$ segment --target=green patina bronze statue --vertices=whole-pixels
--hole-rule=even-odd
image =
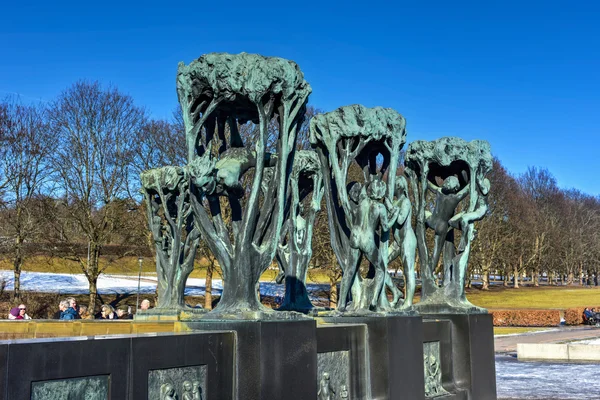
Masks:
[[[412,224],[413,215],[407,179],[397,173],[401,150],[406,140],[405,119],[393,109],[348,106],[314,117],[310,125],[310,142],[316,151],[299,151],[295,144],[311,89],[296,63],[279,58],[248,54],[208,53],[188,65],[178,64],[177,91],[183,114],[189,165],[157,168],[142,173],[141,178],[157,259],[159,309],[183,310],[185,283],[192,269],[199,240],[204,240],[222,268],[223,290],[219,304],[209,318],[264,318],[270,315],[260,302],[257,289],[260,276],[276,258],[287,286],[281,310],[308,312],[312,307],[306,288],[306,272],[312,256],[312,231],[324,194],[332,247],[343,272],[338,310],[354,312],[410,310],[413,306],[416,255],[418,251],[423,281],[422,301],[414,307],[424,313],[483,312],[465,299],[464,286],[471,243],[475,235],[474,222],[486,216],[489,182],[485,177],[492,165],[489,145],[483,141],[466,142],[457,138],[443,138],[432,142],[418,141],[411,144],[405,156],[406,174],[410,181],[416,208],[416,236]],[[402,260],[405,286],[404,300],[388,272],[388,264],[397,258]],[[257,141],[244,143],[239,127],[251,121],[258,129]],[[360,181],[348,182],[348,171],[354,162],[362,172]],[[441,259],[444,277],[441,287],[437,285],[436,272]],[[434,234],[433,249],[428,249],[426,239],[427,228]],[[369,263],[368,273],[363,277],[359,271],[363,258]],[[277,129],[274,146],[267,143],[274,125]],[[455,244],[454,231],[461,231],[459,243]]]
[[[243,53],[235,55],[222,53],[206,54],[186,66],[180,62],[177,77],[177,91],[183,113],[188,149],[188,162],[193,165],[199,158],[208,160],[199,167],[189,168],[192,185],[190,199],[195,225],[218,261],[223,273],[223,291],[220,301],[209,317],[234,317],[245,312],[262,312],[270,310],[260,304],[257,292],[259,278],[272,262],[277,251],[284,222],[297,133],[304,117],[305,108],[311,89],[296,63],[284,59]],[[244,143],[239,133],[239,125],[248,122],[256,123],[259,133],[257,143]],[[267,152],[267,137],[269,124],[274,118],[277,122],[276,156]],[[231,222],[224,222],[222,208],[225,200],[231,211]],[[266,174],[270,174],[270,183],[265,192],[260,189]],[[242,187],[242,181],[251,170],[252,176]],[[212,179],[196,179],[210,174]]]
[[[464,289],[471,244],[474,237],[474,222],[483,218],[487,211],[487,195],[489,191],[489,181],[484,177],[492,168],[492,159],[488,142],[477,140],[468,143],[459,138],[445,137],[432,142],[418,141],[411,143],[408,148],[405,159],[408,174],[411,180],[417,211],[417,224],[416,229],[422,280],[422,300],[415,306],[419,312],[436,313],[487,312],[467,302]],[[428,249],[426,239],[426,229],[431,229],[435,235],[432,252]],[[443,280],[440,288],[436,283],[436,272],[441,258],[443,267]],[[433,194],[435,205],[431,211],[427,209],[427,192]],[[460,242],[456,245],[454,231],[461,230]],[[469,200],[462,207],[464,211],[457,213],[458,206],[468,197]]]
[[[352,105],[312,118],[310,129],[310,140],[319,155],[323,172],[330,233],[332,246],[343,272],[338,308],[341,311],[391,311],[398,304],[399,292],[391,280],[387,268],[390,258],[390,230],[394,225],[406,226],[407,209],[401,198],[394,200],[396,176],[400,151],[405,142],[405,119],[393,109],[375,108],[366,108],[360,105]],[[355,161],[363,172],[363,182],[347,182],[349,166]],[[363,278],[358,271],[363,255],[371,265],[367,277]],[[387,287],[394,295],[394,301],[390,304],[386,292]],[[398,256],[400,251],[392,251],[393,255]],[[387,183],[382,179],[387,174]],[[378,156],[382,162],[378,164]]]
[[[185,168],[169,166],[144,171],[141,175],[142,191],[145,201],[147,214],[156,253],[156,262],[158,285],[158,296],[157,309],[177,310],[185,308],[184,295],[186,281],[193,269],[193,264],[200,238],[200,233],[194,225],[189,202],[189,176]]]
[[[321,205],[321,200],[324,192],[321,168],[317,154],[313,151],[300,150],[296,152],[293,169],[290,178],[288,195],[285,208],[286,219],[282,229],[280,241],[277,252],[277,262],[282,272],[281,276],[285,281],[285,295],[279,310],[284,311],[290,311],[309,312],[313,307],[306,289],[306,278],[309,264],[312,257],[312,241],[314,222]]]

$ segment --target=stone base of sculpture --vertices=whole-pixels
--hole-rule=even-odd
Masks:
[[[150,321],[165,321],[192,320],[198,319],[205,315],[208,311],[202,308],[196,308],[189,307],[185,308],[178,308],[174,309],[158,308],[146,310],[139,310],[135,315],[135,320]]]
[[[493,323],[491,314],[480,315],[474,314],[443,314],[423,317],[423,333],[424,365],[426,377],[426,394],[429,390],[429,397],[434,397],[446,392],[450,399],[496,400],[494,339],[493,334]]]
[[[81,338],[40,339],[0,342],[0,399],[22,400],[29,399],[55,399],[59,392],[63,398],[87,398],[86,393],[98,393],[98,398],[167,400],[172,399],[256,400],[277,399],[300,400],[374,399],[391,400],[401,399],[422,400],[433,398],[460,400],[496,400],[492,316],[488,315],[445,314],[427,316],[339,317],[278,321],[227,321],[223,320],[179,321],[175,325],[176,334],[109,336]],[[46,365],[56,366],[51,368],[39,368]]]
[[[424,315],[433,314],[486,314],[489,312],[485,309],[474,305],[464,298],[463,300],[447,297],[440,292],[436,292],[428,298],[417,303],[413,306],[415,310]]]
[[[423,362],[421,340],[423,333],[423,326],[421,317],[415,316],[388,316],[379,318],[360,316],[354,317],[335,317],[323,318],[321,327],[326,327],[337,330],[338,340],[342,343],[348,342],[348,348],[355,352],[364,351],[364,361],[360,368],[368,372],[369,379],[365,382],[364,392],[368,393],[365,399],[375,398],[380,399],[416,399],[423,398],[423,374],[417,366]],[[349,335],[345,333],[346,324],[366,327],[364,336]],[[351,375],[351,380],[358,378]]]
[[[236,331],[236,357],[235,374],[237,382],[237,395],[234,399],[277,399],[300,400],[317,398],[316,380],[317,355],[316,322],[311,319],[291,321],[236,321],[208,320],[197,322],[182,322],[182,330],[205,331]]]

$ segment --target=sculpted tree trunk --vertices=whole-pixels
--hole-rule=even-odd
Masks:
[[[188,151],[188,170],[192,179],[191,202],[195,224],[221,267],[224,285],[221,300],[211,315],[231,316],[236,311],[262,312],[267,310],[260,303],[257,292],[259,278],[272,262],[276,252],[284,219],[284,209],[293,162],[297,134],[303,119],[306,103],[311,90],[298,66],[290,61],[244,53],[235,55],[221,53],[204,55],[187,66],[180,62],[177,80],[177,89],[185,126]],[[251,121],[258,126],[258,137],[254,143],[244,143],[239,133],[239,125]],[[267,152],[270,122],[275,118],[279,124],[275,142],[276,155]],[[223,218],[219,196],[227,199],[232,212],[232,222],[227,226]],[[267,168],[273,172],[269,186],[263,195],[260,189]],[[241,179],[250,169],[253,175],[249,186],[242,188]]]

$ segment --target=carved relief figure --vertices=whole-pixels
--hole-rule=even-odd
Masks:
[[[340,399],[349,399],[349,394],[346,385],[341,385],[340,392]]]
[[[183,389],[182,400],[193,400],[192,388],[192,384],[191,382],[186,380],[183,384]]]
[[[202,400],[202,389],[199,381],[194,381],[193,384],[192,399],[195,400]]]
[[[175,389],[172,384],[168,383],[164,383],[166,384],[161,385],[160,394],[161,392],[161,400],[178,400],[178,397],[176,393]]]
[[[335,392],[330,381],[330,376],[328,372],[324,372],[320,381],[319,385],[319,389],[317,394],[318,396],[318,400],[334,400]]]

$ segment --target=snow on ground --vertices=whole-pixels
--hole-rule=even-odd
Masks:
[[[598,338],[584,340],[578,341],[569,342],[572,344],[576,344],[577,345],[581,344],[592,345],[600,345],[600,337]],[[600,335],[600,330],[599,328],[598,333]]]
[[[542,399],[546,400],[595,399],[600,399],[600,385],[598,381],[598,364],[586,363],[523,362],[508,356],[497,356],[496,361],[497,389],[498,399]]]
[[[28,272],[24,271],[21,275],[21,287],[22,291],[53,292],[75,294],[89,294],[87,278],[82,274]],[[137,276],[114,275],[102,274],[98,280],[98,293],[103,294],[110,294],[115,293],[122,294],[137,293],[138,287],[138,281]],[[283,297],[285,290],[285,285],[273,282],[260,282],[260,289],[262,296]],[[205,279],[195,278],[190,278],[187,283],[185,294],[195,296],[205,294]],[[140,294],[150,294],[155,292],[157,283],[157,276],[142,276],[140,284]],[[312,300],[319,300],[322,292],[329,287],[325,284],[308,284],[307,288]],[[12,271],[0,270],[0,278],[5,279],[7,283],[6,290],[13,290],[14,277]],[[222,280],[213,278],[213,294],[220,295],[222,290]]]

